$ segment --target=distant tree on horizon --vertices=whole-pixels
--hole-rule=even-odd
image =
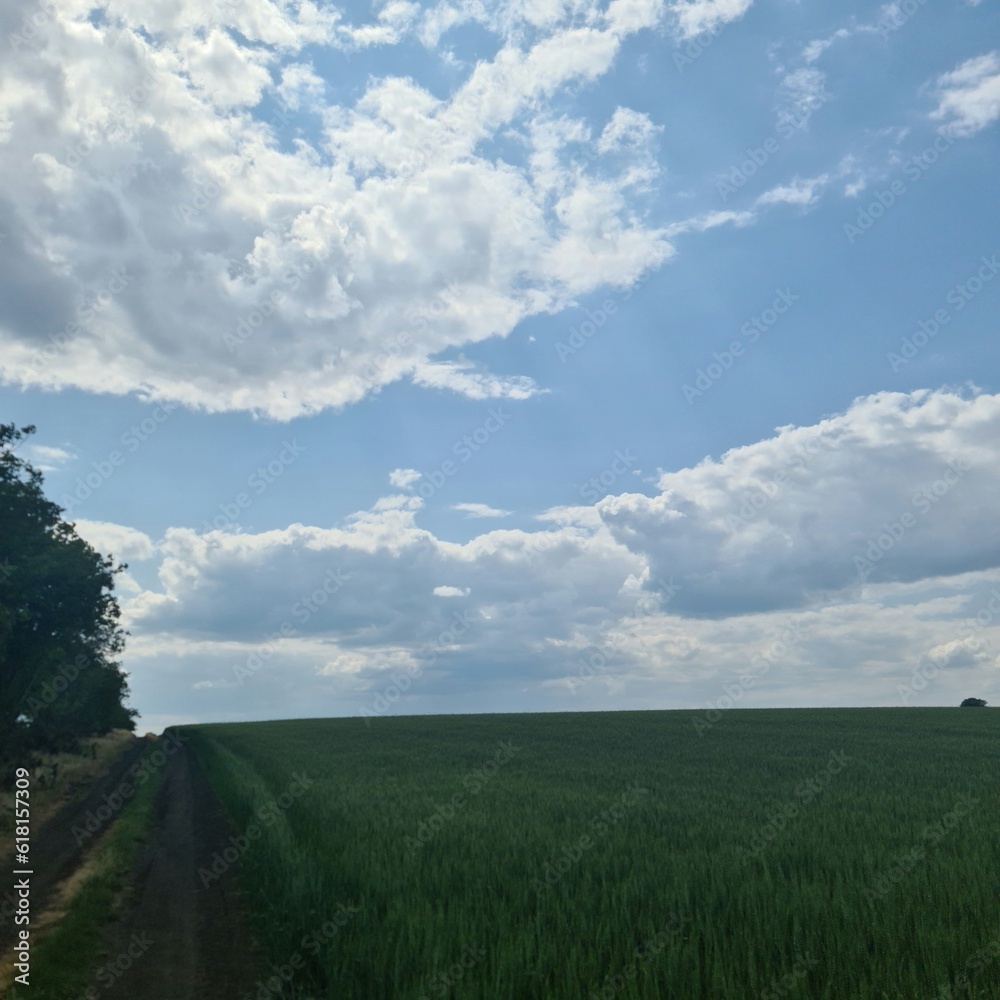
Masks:
[[[128,692],[127,677],[113,657],[123,651],[125,634],[119,624],[120,610],[113,593],[114,575],[126,567],[99,553],[76,534],[74,525],[60,519],[63,509],[43,496],[42,474],[14,452],[17,447],[35,428],[0,423],[0,761],[31,751],[72,749],[80,738],[105,733],[116,727],[134,730],[136,711],[123,706]]]
[[[960,707],[987,707],[987,702],[983,699],[971,697],[963,700]]]

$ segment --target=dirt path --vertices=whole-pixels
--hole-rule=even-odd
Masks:
[[[86,832],[87,820],[100,815],[102,808],[107,808],[105,796],[113,797],[124,781],[128,780],[128,771],[151,745],[147,740],[137,739],[90,788],[83,797],[67,803],[48,821],[31,835],[31,905],[33,914],[41,914],[52,900],[56,887],[79,867],[97,836],[75,834],[73,830]],[[12,889],[10,872],[15,868],[13,855],[3,860],[0,870],[3,874],[3,895],[0,899],[0,955],[8,953],[16,939],[14,917],[16,902]],[[105,827],[97,829],[98,836]]]
[[[94,970],[84,997],[93,1000],[238,1000],[256,993],[257,962],[244,917],[234,870],[227,871],[203,888],[198,870],[211,867],[213,856],[230,846],[231,827],[200,765],[184,747],[167,756],[163,781],[155,800],[153,823],[148,842],[142,848],[133,878],[134,890],[104,933],[103,955],[94,956]],[[118,814],[107,809],[107,802],[135,777],[129,773],[145,753],[155,751],[157,744],[138,738],[80,800],[65,804],[53,818],[32,833],[32,870],[31,897],[33,924],[58,895],[59,888],[86,862],[89,851],[107,833]],[[0,897],[0,955],[8,954],[15,937],[13,893],[7,892],[8,899]],[[10,872],[14,859],[7,858],[2,871]]]
[[[202,768],[186,749],[171,757],[155,806],[154,826],[149,843],[143,849],[137,870],[135,897],[107,933],[106,954],[95,974],[95,995],[107,1000],[238,1000],[256,991],[256,959],[242,911],[242,903],[232,869],[204,887],[197,871],[211,866],[213,855],[228,848],[232,830]]]

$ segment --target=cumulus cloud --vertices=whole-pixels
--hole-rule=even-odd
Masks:
[[[962,136],[969,136],[990,125],[1000,117],[1000,52],[995,51],[966,61],[952,71],[941,75],[937,81],[940,102],[931,117],[937,119],[947,119],[955,133]]]
[[[265,687],[282,680],[283,698],[296,697],[322,677],[329,689],[363,692],[384,684],[393,671],[408,667],[425,672],[424,690],[438,690],[446,682],[460,690],[473,682],[467,671],[475,663],[479,685],[518,673],[533,680],[557,677],[568,671],[580,636],[597,635],[633,610],[639,593],[628,581],[642,571],[641,560],[616,543],[599,524],[588,530],[572,524],[543,532],[492,531],[461,545],[442,541],[415,523],[422,504],[418,497],[389,497],[352,516],[342,528],[323,529],[299,525],[256,535],[171,529],[161,543],[160,590],[140,593],[125,604],[125,618],[135,640],[129,647],[134,674],[154,686],[167,680],[151,674],[179,658],[190,665],[190,682],[249,687],[240,666],[267,664]]]
[[[76,533],[102,556],[110,556],[116,566],[122,563],[129,564],[151,560],[158,554],[156,543],[147,535],[137,529],[109,522],[97,521],[81,518],[74,521]],[[115,575],[115,588],[121,595],[139,595],[144,589],[131,573],[123,571]]]
[[[543,178],[525,163],[496,156],[490,145],[511,133],[541,144],[553,108],[573,101],[573,88],[597,81],[611,69],[628,35],[656,23],[661,5],[643,0],[617,0],[604,12],[588,3],[584,19],[557,4],[550,17],[538,18],[531,5],[511,3],[486,18],[498,46],[443,98],[409,77],[371,77],[364,92],[347,103],[323,105],[324,81],[302,55],[307,44],[346,48],[394,45],[424,30],[418,5],[396,1],[379,6],[371,23],[348,25],[336,10],[311,3],[206,5],[184,0],[155,10],[137,0],[119,0],[96,22],[85,7],[62,5],[32,38],[15,44],[0,65],[0,223],[11,265],[0,278],[0,378],[13,384],[143,395],[209,411],[246,410],[280,419],[350,404],[401,378],[477,398],[524,398],[540,390],[527,375],[498,375],[439,357],[445,352],[510,332],[526,317],[560,309],[602,285],[626,285],[672,252],[662,230],[647,226],[628,201],[635,185],[652,179],[643,116],[619,108],[604,132],[619,169],[580,169],[573,161],[577,143],[561,141]],[[13,0],[7,11],[12,28],[29,8],[28,0]]]
[[[281,69],[281,82],[277,89],[278,94],[289,109],[294,111],[303,106],[318,104],[325,91],[325,82],[315,71],[312,65],[307,63],[290,63]]]
[[[136,529],[114,523],[78,518],[74,522],[77,533],[102,555],[112,555],[116,561],[142,561],[152,559],[157,553],[156,545],[148,535]]]
[[[972,637],[961,639],[956,639],[936,645],[928,651],[926,661],[942,668],[970,667],[980,663],[992,662],[996,657],[991,656],[980,639]]]
[[[1000,532],[995,517],[1000,421],[1000,396],[943,391],[870,395],[812,426],[779,428],[772,437],[658,478],[655,495],[621,494],[590,505],[556,507],[539,515],[541,530],[493,530],[460,544],[442,540],[418,524],[423,502],[411,494],[387,495],[334,529],[299,525],[258,534],[171,529],[157,546],[160,587],[131,596],[123,608],[132,633],[128,664],[137,691],[201,684],[206,712],[220,719],[282,705],[282,712],[358,709],[402,671],[419,680],[407,709],[447,702],[471,711],[487,689],[530,691],[546,707],[599,707],[610,692],[625,706],[710,703],[750,669],[756,678],[744,704],[796,704],[805,674],[819,704],[851,704],[862,680],[866,699],[888,704],[953,701],[972,677],[988,694],[991,639],[1000,632]],[[88,524],[89,535],[113,550],[150,554],[153,544],[139,532]]]
[[[417,470],[409,468],[392,470],[389,475],[389,483],[394,487],[402,489],[409,488],[422,477],[422,473]]]
[[[708,458],[693,468],[662,474],[656,497],[629,494],[605,498],[596,506],[614,538],[648,560],[652,576],[673,575],[685,585],[674,606],[689,614],[713,616],[802,607],[861,592],[867,582],[907,582],[1000,565],[1000,528],[989,506],[1000,455],[1000,396],[921,391],[909,394],[883,393],[857,400],[846,413],[807,427],[781,427],[772,438],[728,452],[718,460]]]
[[[689,39],[704,32],[714,32],[726,24],[743,16],[752,5],[753,0],[677,0],[670,8],[677,17],[677,22],[681,36]]]

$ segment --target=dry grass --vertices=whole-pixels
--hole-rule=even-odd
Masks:
[[[105,735],[84,741],[81,754],[58,753],[42,755],[31,786],[31,827],[36,831],[66,803],[91,784],[96,777],[108,769],[115,760],[123,754],[134,738],[132,733],[123,729],[116,729]],[[0,858],[7,857],[14,850],[14,791],[0,792]],[[57,764],[57,780],[52,784],[38,773],[44,769],[50,769]]]

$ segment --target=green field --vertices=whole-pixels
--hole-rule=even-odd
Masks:
[[[238,867],[260,943],[278,972],[259,996],[415,1000],[434,997],[575,1000],[595,998],[828,998],[832,1000],[891,1000],[1000,997],[1000,868],[997,857],[998,712],[957,709],[729,710],[708,730],[696,730],[699,711],[451,716],[315,720],[201,726],[185,728],[237,830],[236,844],[221,844],[202,872],[206,888],[225,864]]]

